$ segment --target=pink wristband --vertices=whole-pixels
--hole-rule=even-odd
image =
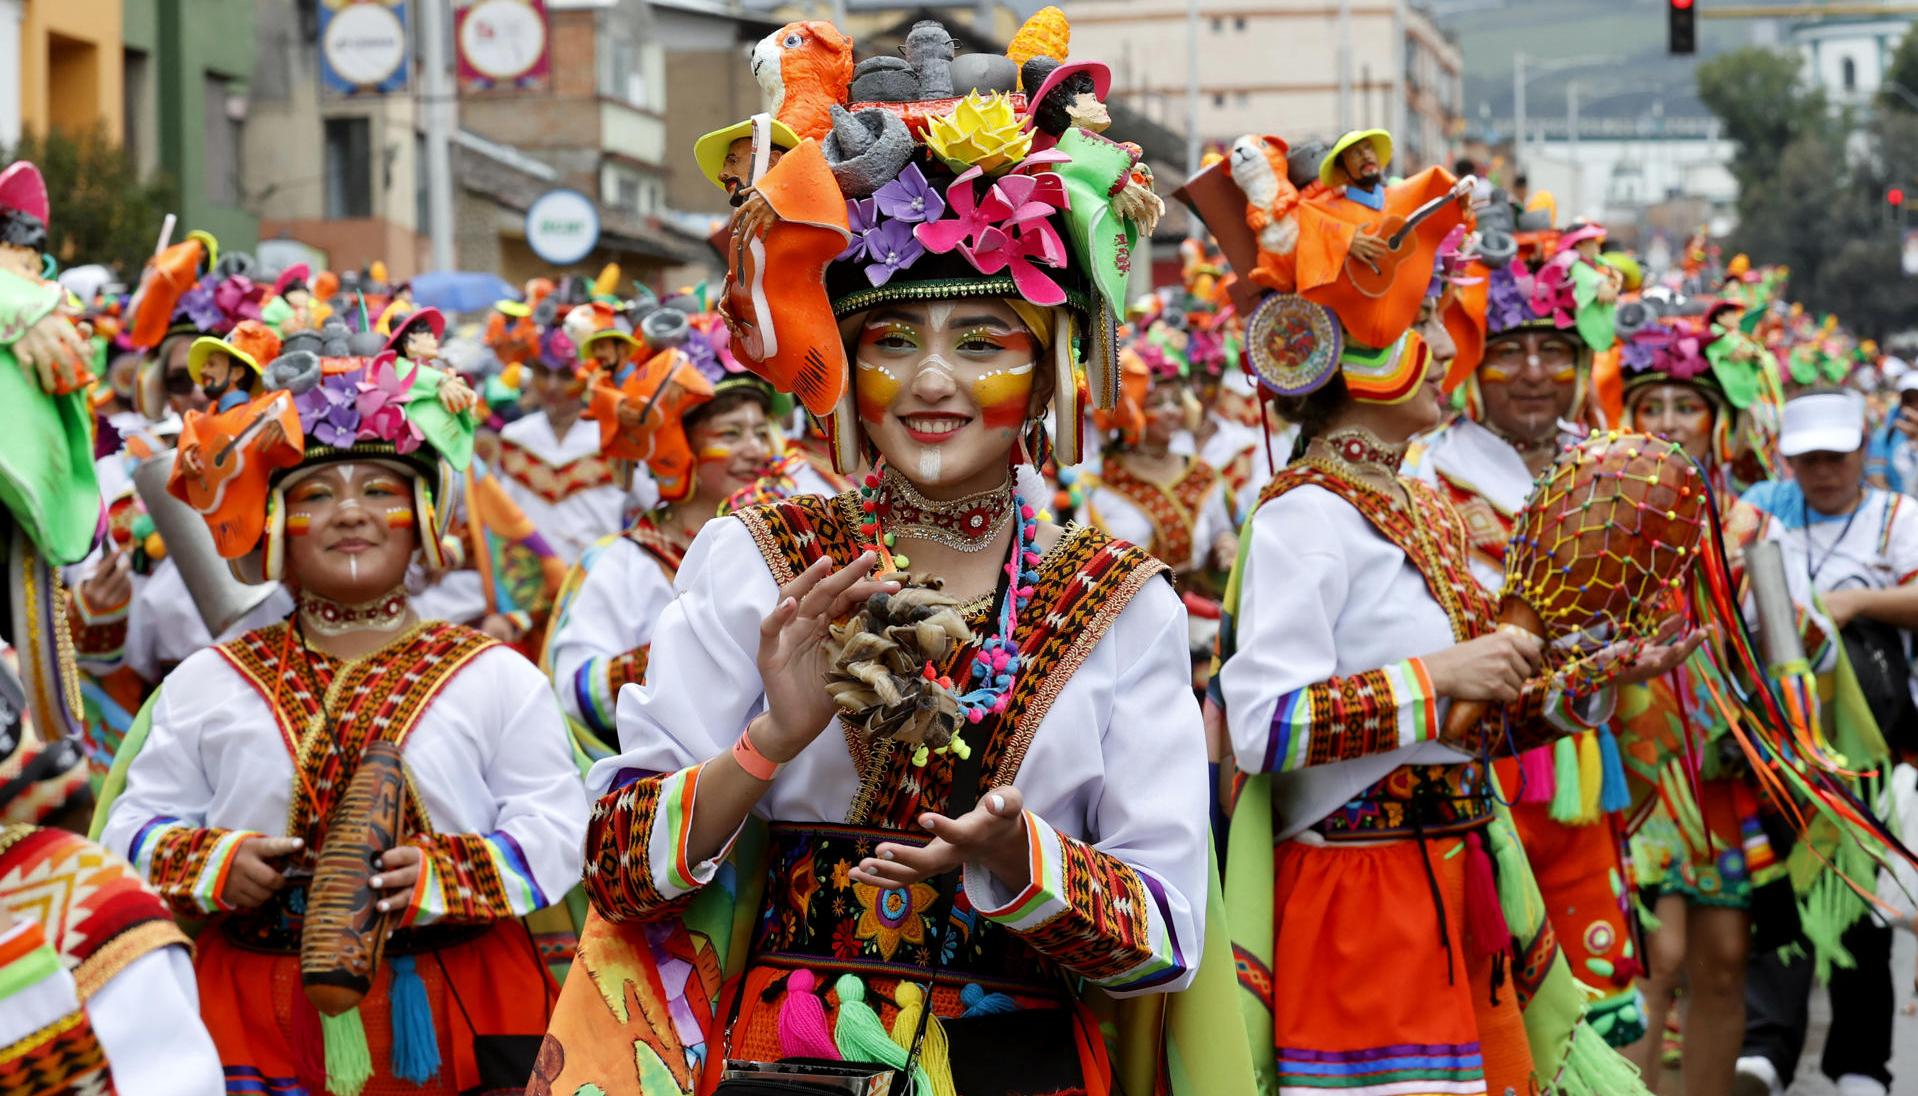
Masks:
[[[741,769],[759,781],[771,782],[783,767],[783,763],[776,763],[761,753],[751,739],[749,727],[740,734],[732,748],[732,756]]]

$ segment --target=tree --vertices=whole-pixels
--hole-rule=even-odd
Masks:
[[[1915,23],[1902,40],[1887,66],[1879,99],[1880,106],[1887,111],[1918,115],[1918,23]]]
[[[1697,78],[1700,99],[1719,118],[1735,148],[1731,171],[1743,187],[1772,173],[1783,150],[1801,137],[1833,134],[1833,123],[1823,91],[1805,81],[1801,59],[1796,54],[1752,47],[1721,55],[1698,65]]]
[[[166,213],[177,207],[177,190],[170,180],[157,176],[143,181],[132,158],[107,135],[104,125],[76,135],[58,131],[42,136],[27,132],[3,160],[33,160],[45,178],[50,200],[49,250],[63,267],[98,262],[115,269],[124,281],[136,278],[151,252]]]

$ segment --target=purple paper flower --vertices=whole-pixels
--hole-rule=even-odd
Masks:
[[[945,203],[935,189],[929,184],[917,164],[908,164],[897,177],[878,189],[872,197],[880,212],[893,219],[908,223],[917,223],[937,220],[945,212]]]
[[[1499,334],[1538,319],[1531,306],[1530,276],[1523,273],[1522,260],[1515,259],[1512,264],[1493,270],[1488,281],[1488,329],[1493,334]]]
[[[878,220],[877,206],[873,198],[861,199],[850,199],[846,201],[850,241],[847,246],[835,259],[842,261],[863,256],[866,245],[865,236],[877,226]]]
[[[1641,373],[1653,367],[1655,356],[1655,346],[1642,338],[1634,338],[1622,342],[1620,360],[1622,368],[1637,373]]]
[[[223,330],[226,318],[217,301],[213,286],[204,280],[182,294],[176,309],[176,317],[183,317],[202,332],[218,332]]]
[[[357,391],[351,375],[327,375],[320,384],[295,397],[295,406],[300,416],[302,431],[328,445],[351,445],[359,423],[359,415],[356,407]],[[344,442],[334,440],[342,437]]]
[[[869,260],[864,270],[873,286],[885,285],[895,273],[910,266],[927,250],[914,236],[912,225],[904,220],[887,220],[865,235],[865,257]]]

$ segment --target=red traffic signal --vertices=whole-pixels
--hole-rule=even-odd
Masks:
[[[1675,55],[1690,55],[1696,53],[1696,19],[1695,0],[1668,0],[1668,52]]]
[[[1886,190],[1886,201],[1891,205],[1895,207],[1899,207],[1903,205],[1906,196],[1904,191],[1901,187],[1893,186]]]

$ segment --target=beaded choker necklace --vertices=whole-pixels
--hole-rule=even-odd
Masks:
[[[408,608],[408,599],[404,586],[396,586],[385,594],[365,602],[350,604],[340,602],[303,590],[298,593],[298,611],[302,629],[312,634],[332,637],[360,630],[391,632],[400,630],[404,624]]]
[[[1012,518],[1014,498],[1008,481],[992,489],[952,500],[935,500],[927,497],[908,480],[888,466],[881,471],[876,513],[894,535],[926,540],[968,554],[986,549]]]
[[[978,724],[989,715],[1005,712],[1013,685],[1022,666],[1014,639],[1020,615],[1025,612],[1034,594],[1041,554],[1037,550],[1037,513],[1016,490],[995,490],[1009,500],[1005,515],[992,521],[995,533],[1016,512],[1018,518],[1013,546],[1004,568],[1007,584],[1006,596],[1000,602],[993,633],[980,644],[971,661],[970,671],[957,684],[929,664],[922,669],[925,676],[953,694],[967,723]],[[881,561],[880,572],[907,568],[910,560],[891,551],[895,536],[884,528],[883,492],[894,482],[911,486],[882,464],[877,471],[867,474],[861,482],[861,531]],[[935,752],[967,757],[971,748],[955,733],[948,745]],[[914,765],[924,765],[929,751],[922,749],[912,758]],[[983,494],[958,501],[952,505],[983,502]]]
[[[1389,445],[1364,427],[1348,427],[1328,433],[1314,440],[1314,444],[1320,447],[1328,454],[1354,467],[1358,472],[1373,475],[1389,481],[1396,481],[1407,449],[1405,445]]]

